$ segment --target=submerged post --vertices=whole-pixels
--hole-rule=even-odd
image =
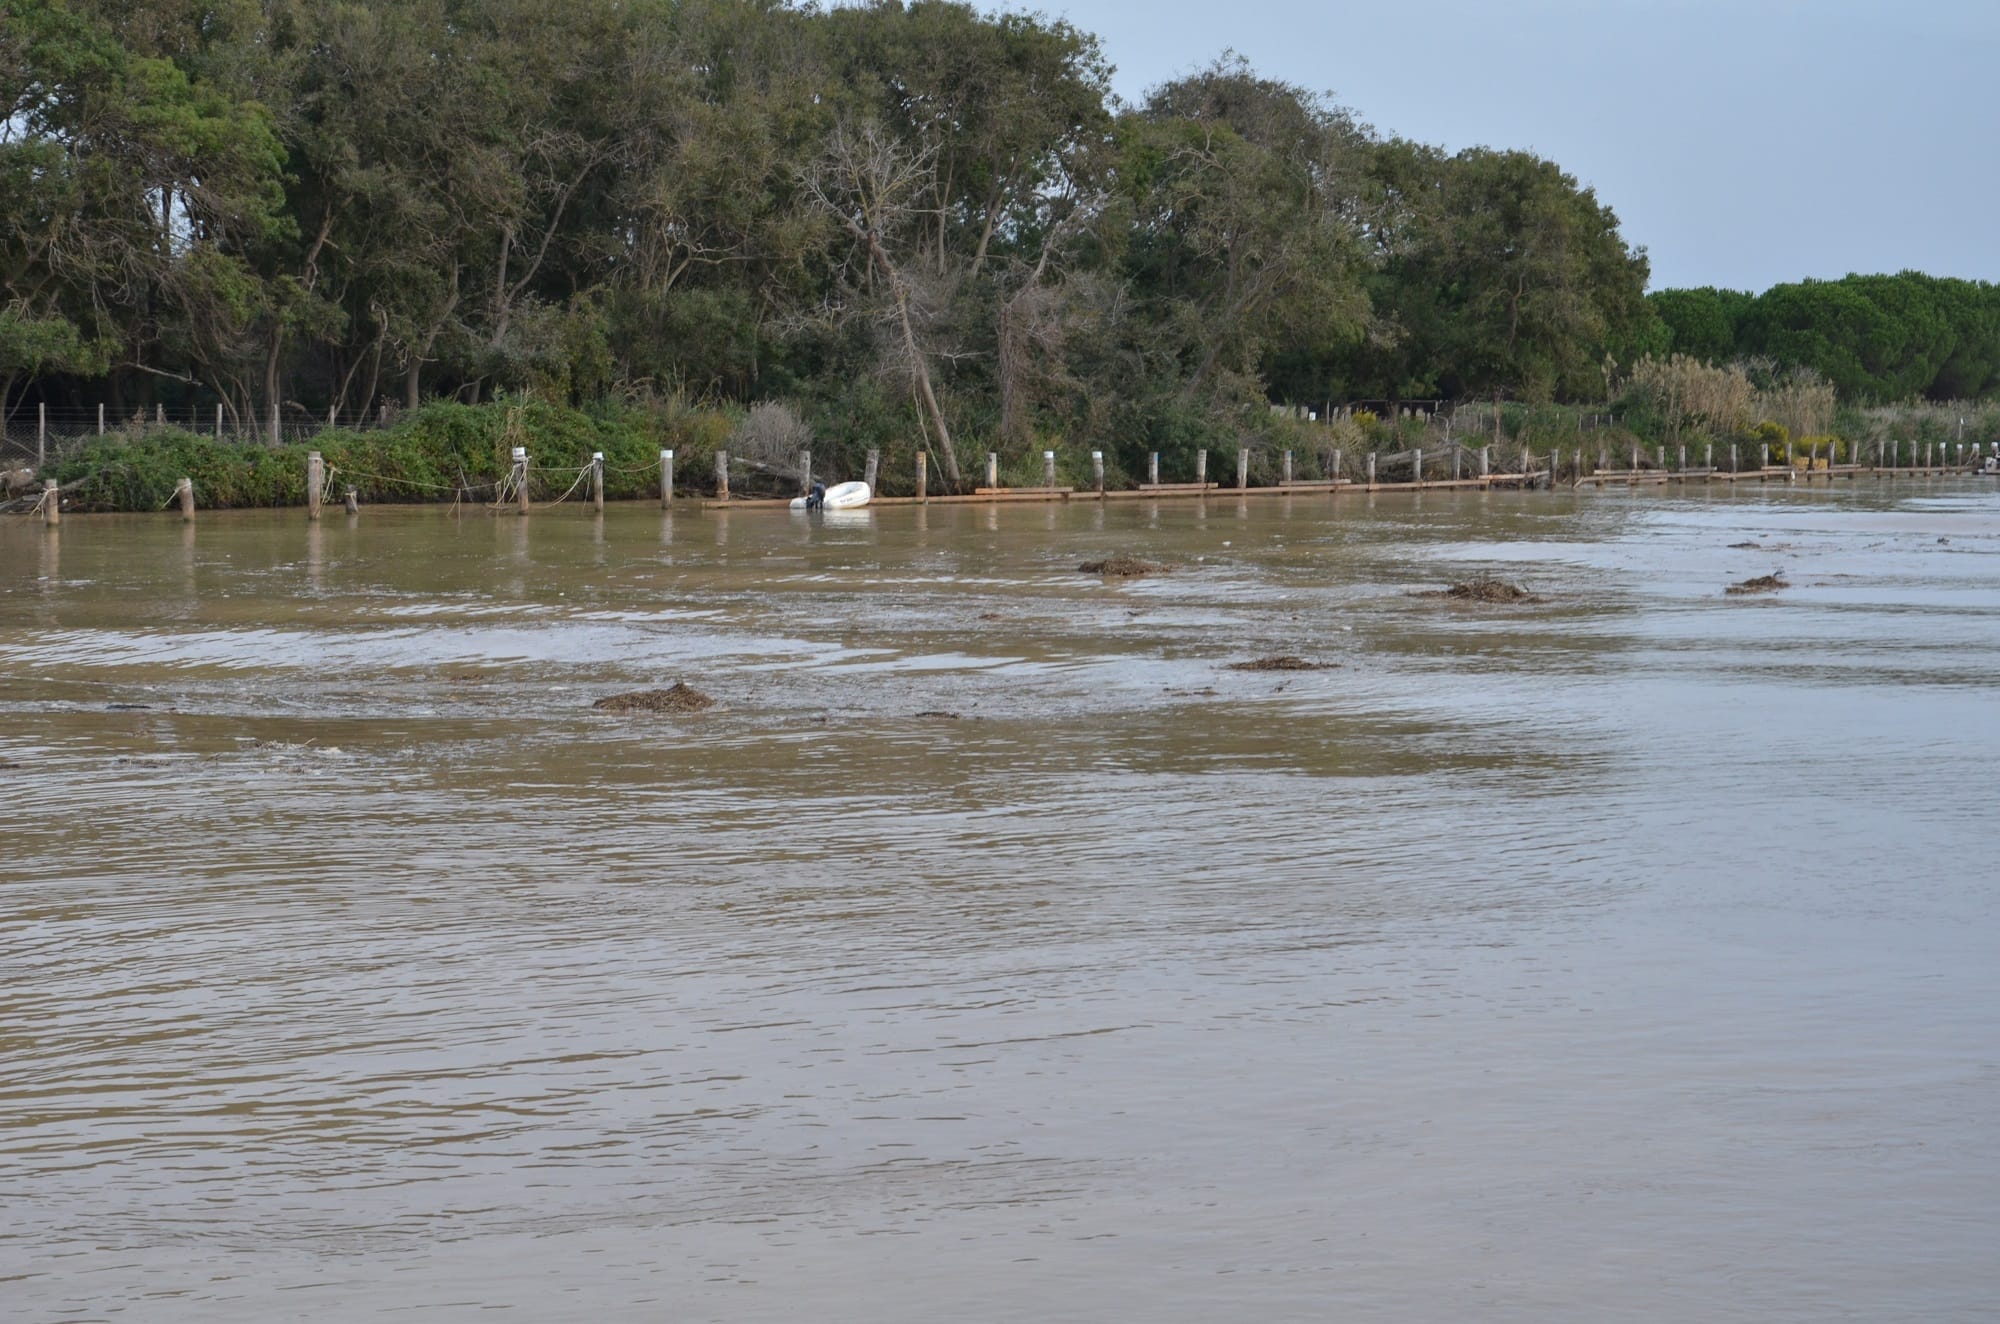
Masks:
[[[1091,453],[1093,469],[1093,480],[1096,493],[1102,498],[1105,491],[1105,474],[1102,450],[1093,450]]]
[[[351,485],[345,488],[344,497],[344,512],[352,516],[358,514],[359,507],[358,498],[358,490]]]
[[[998,475],[997,453],[988,452],[986,467],[986,484],[989,489],[995,489],[999,488]]]
[[[1410,452],[1412,461],[1412,482],[1420,486],[1423,480],[1422,467],[1422,453],[1420,449],[1414,449]]]
[[[307,458],[307,513],[309,521],[318,521],[321,516],[322,492],[324,484],[324,466],[321,451],[311,451]]]
[[[1248,461],[1248,449],[1244,447],[1239,447],[1237,466],[1237,487],[1239,491],[1247,489]]]
[[[1056,477],[1055,454],[1054,450],[1046,450],[1044,454],[1044,487],[1052,489],[1056,486]]]
[[[182,516],[184,522],[192,522],[195,517],[195,501],[192,480],[187,477],[181,477],[177,482],[176,491]]]
[[[44,486],[41,506],[45,525],[49,527],[57,527],[60,521],[60,494],[57,480],[53,478],[44,479]]]
[[[591,484],[592,504],[595,512],[602,513],[604,509],[604,457],[602,452],[593,452],[591,460]]]
[[[1687,456],[1685,443],[1679,445],[1678,454],[1678,470],[1684,474],[1687,468]]]
[[[916,469],[916,496],[919,501],[927,501],[927,452],[920,449],[915,455]]]
[[[1159,453],[1155,451],[1149,453],[1147,483],[1152,486],[1158,486],[1160,481],[1159,474]]]
[[[660,476],[660,500],[663,509],[670,509],[673,495],[673,473],[674,453],[673,449],[660,449],[659,454]]]
[[[1288,449],[1283,452],[1283,483],[1288,486],[1292,484],[1294,477],[1294,452]]]
[[[1206,477],[1208,451],[1203,448],[1197,450],[1196,463],[1196,482],[1205,488],[1207,482]]]
[[[864,481],[871,493],[875,492],[878,474],[880,453],[878,449],[870,448],[866,454]]]
[[[1367,454],[1366,461],[1366,480],[1368,485],[1372,487],[1376,484],[1377,472],[1377,453],[1372,451]]]
[[[1730,470],[1732,474],[1738,471],[1738,445],[1732,441],[1730,448]]]
[[[528,477],[528,456],[524,447],[512,447],[513,476],[518,512],[523,515],[530,513],[530,503],[527,483]]]
[[[727,501],[730,496],[729,488],[728,455],[727,450],[718,450],[715,454],[714,461],[716,494],[718,500]]]
[[[1491,473],[1491,446],[1482,446],[1479,452],[1479,474],[1481,478],[1489,478]]]

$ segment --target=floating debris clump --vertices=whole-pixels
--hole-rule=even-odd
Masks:
[[[1076,568],[1082,573],[1099,575],[1109,578],[1127,578],[1172,572],[1173,566],[1148,561],[1127,555],[1120,555],[1100,560],[1083,563]]]
[[[704,710],[714,705],[716,700],[680,681],[669,688],[634,692],[606,697],[595,701],[593,708],[612,713],[690,713]]]
[[[1227,669],[1238,671],[1271,672],[1280,671],[1295,672],[1333,669],[1340,664],[1315,661],[1293,655],[1280,655],[1227,664]]]
[[[1748,595],[1772,592],[1790,587],[1780,573],[1775,572],[1771,574],[1746,580],[1727,587],[1726,593],[1733,595]]]
[[[1485,603],[1537,603],[1545,600],[1517,585],[1494,579],[1481,579],[1457,584],[1447,589],[1420,592],[1413,596]]]

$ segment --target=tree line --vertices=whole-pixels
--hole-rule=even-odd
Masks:
[[[1858,403],[1883,403],[1913,399],[1968,400],[2000,393],[2000,286],[1981,281],[1942,278],[1907,270],[1895,275],[1851,275],[1839,280],[1779,284],[1759,295],[1709,287],[1660,291],[1648,296],[1675,352],[1714,363],[1753,359],[1813,369],[1831,382],[1843,398]]]
[[[1605,204],[1554,163],[1523,151],[1442,149],[1380,134],[1322,94],[1262,76],[1232,55],[1123,104],[1096,38],[1061,20],[931,0],[830,8],[763,0],[0,0],[0,411],[35,402],[129,412],[221,407],[237,432],[442,399],[534,398],[573,406],[668,397],[731,406],[781,399],[833,440],[855,446],[918,434],[954,484],[962,446],[1016,453],[1059,441],[1171,453],[1270,427],[1271,403],[1603,397],[1619,364],[1679,347],[1696,322],[1667,294],[1646,298],[1648,264]]]

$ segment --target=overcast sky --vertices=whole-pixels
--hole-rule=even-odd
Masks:
[[[1616,210],[1628,240],[1649,249],[1655,288],[1705,284],[1759,290],[1781,281],[1913,268],[1937,274],[2000,281],[2000,0],[1280,0],[1051,0],[994,7],[1043,9],[1100,36],[1126,100],[1233,47],[1264,74],[1331,93],[1379,130],[1457,148],[1475,145],[1529,148],[1558,162]]]

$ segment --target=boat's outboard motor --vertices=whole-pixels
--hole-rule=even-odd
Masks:
[[[826,488],[823,482],[814,481],[806,499],[806,509],[810,511],[823,509]]]

